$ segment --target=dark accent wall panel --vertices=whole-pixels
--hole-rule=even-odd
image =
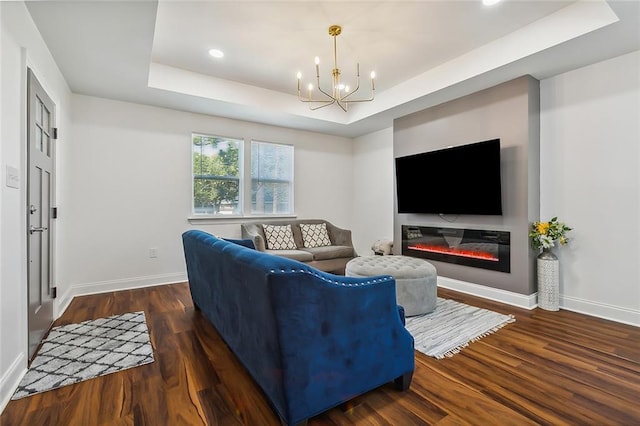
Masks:
[[[539,191],[539,147],[540,121],[539,81],[530,76],[524,76],[490,88],[394,120],[394,158],[447,147],[477,142],[497,138],[501,139],[501,156],[503,216],[446,215],[442,217],[428,214],[398,214],[394,204],[394,246],[398,255],[402,245],[401,226],[406,225],[497,230],[509,232],[511,237],[511,265],[508,273],[434,261],[438,275],[530,296],[536,291],[534,275],[535,253],[529,246],[528,231],[531,222],[538,219],[540,198]],[[438,185],[437,181],[421,182],[419,189],[420,195],[428,197],[430,186]],[[450,172],[455,175],[455,166]]]

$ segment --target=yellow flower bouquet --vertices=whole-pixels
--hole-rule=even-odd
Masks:
[[[566,237],[566,233],[573,229],[564,223],[558,221],[556,216],[547,222],[535,222],[532,224],[532,228],[529,235],[533,247],[537,249],[547,249],[554,246],[557,240],[562,245],[566,245],[570,240]]]

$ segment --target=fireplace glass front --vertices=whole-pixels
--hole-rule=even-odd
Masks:
[[[510,233],[505,231],[435,227],[402,225],[402,254],[410,256],[504,272],[510,272]]]

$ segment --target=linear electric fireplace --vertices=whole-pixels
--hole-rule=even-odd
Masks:
[[[402,254],[410,256],[504,272],[510,272],[510,233],[505,231],[416,226],[402,225]]]

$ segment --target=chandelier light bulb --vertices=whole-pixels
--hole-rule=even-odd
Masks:
[[[310,93],[313,89],[313,84],[309,83],[308,86],[308,90]]]
[[[315,65],[319,65],[320,61],[319,57],[317,55],[315,58]]]
[[[302,76],[301,72],[298,72],[297,74],[297,78],[299,81],[302,77]]]
[[[371,77],[371,79],[375,79],[375,71],[372,71],[370,75]]]

